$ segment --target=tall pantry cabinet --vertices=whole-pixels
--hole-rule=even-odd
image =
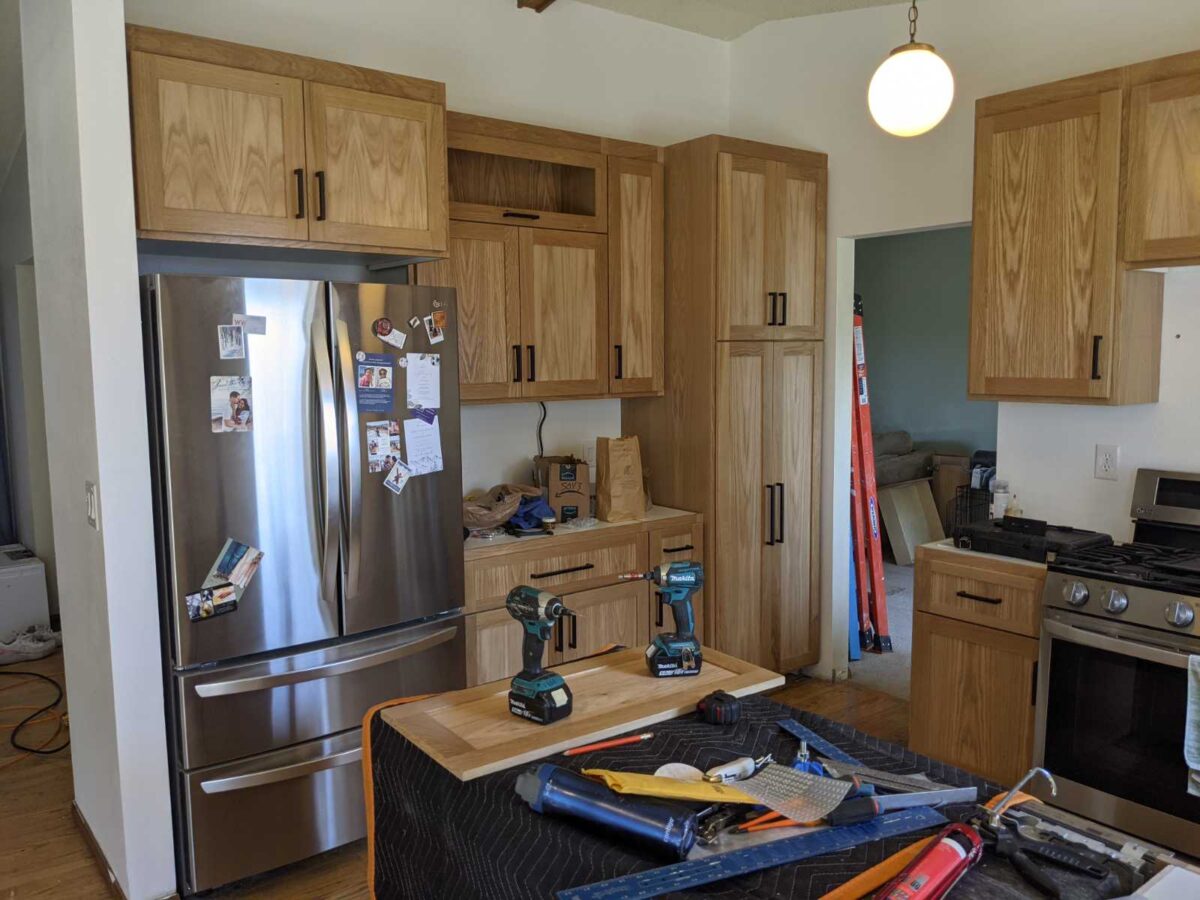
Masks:
[[[622,401],[623,433],[639,435],[655,503],[699,510],[712,525],[706,528],[705,644],[782,672],[814,663],[819,655],[821,425],[827,156],[821,154],[713,135],[669,147],[666,152],[667,282],[665,345],[665,397]]]

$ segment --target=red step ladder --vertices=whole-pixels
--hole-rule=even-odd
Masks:
[[[860,643],[863,648],[875,652],[892,652],[892,645],[888,624],[886,594],[883,569],[879,515],[864,340],[861,296],[856,294],[854,310],[854,388],[852,434],[852,474],[851,509],[860,615]]]

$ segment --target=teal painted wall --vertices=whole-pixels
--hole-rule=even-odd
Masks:
[[[907,430],[920,446],[967,453],[996,447],[997,403],[967,400],[967,375],[971,229],[961,227],[857,240],[855,247],[855,291],[862,295],[873,430],[878,431]]]

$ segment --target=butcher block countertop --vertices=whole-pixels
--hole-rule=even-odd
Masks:
[[[740,697],[783,685],[783,676],[705,647],[701,672],[698,676],[655,678],[648,673],[643,649],[625,650],[573,662],[554,669],[564,676],[573,694],[573,712],[565,720],[541,726],[515,716],[508,711],[508,679],[385,709],[381,714],[384,721],[463,782],[574,747],[670,719],[694,710],[698,700],[717,689]]]
[[[702,522],[701,513],[658,506],[649,509],[642,518],[634,521],[613,523],[600,521],[595,527],[584,529],[559,528],[552,534],[523,537],[501,534],[491,539],[469,538],[464,542],[464,556],[466,561],[485,559],[532,549],[543,549],[549,553],[570,549],[574,544],[585,542],[597,537],[608,537],[619,539],[624,536],[643,532],[662,526],[670,527]]]

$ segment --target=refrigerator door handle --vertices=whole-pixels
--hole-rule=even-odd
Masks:
[[[381,665],[420,653],[454,638],[458,631],[458,626],[448,626],[432,633],[410,640],[389,648],[360,656],[287,672],[249,676],[221,681],[196,684],[195,693],[203,698],[220,697],[268,690],[284,686],[341,675]]]
[[[211,779],[200,782],[201,789],[207,794],[221,793],[251,788],[299,778],[322,771],[360,762],[362,757],[362,747],[356,747],[342,752],[312,760],[287,765],[247,774]]]
[[[320,407],[320,463],[323,467],[323,483],[324,491],[322,515],[323,526],[320,553],[320,563],[322,594],[325,602],[337,605],[337,530],[334,526],[340,505],[340,471],[337,448],[337,412],[332,371],[323,323],[318,319],[312,323],[311,336]]]
[[[347,323],[339,318],[336,325],[337,349],[341,370],[346,449],[346,471],[345,510],[347,526],[347,553],[345,601],[357,598],[361,551],[361,506],[362,474],[355,369],[350,338]]]

